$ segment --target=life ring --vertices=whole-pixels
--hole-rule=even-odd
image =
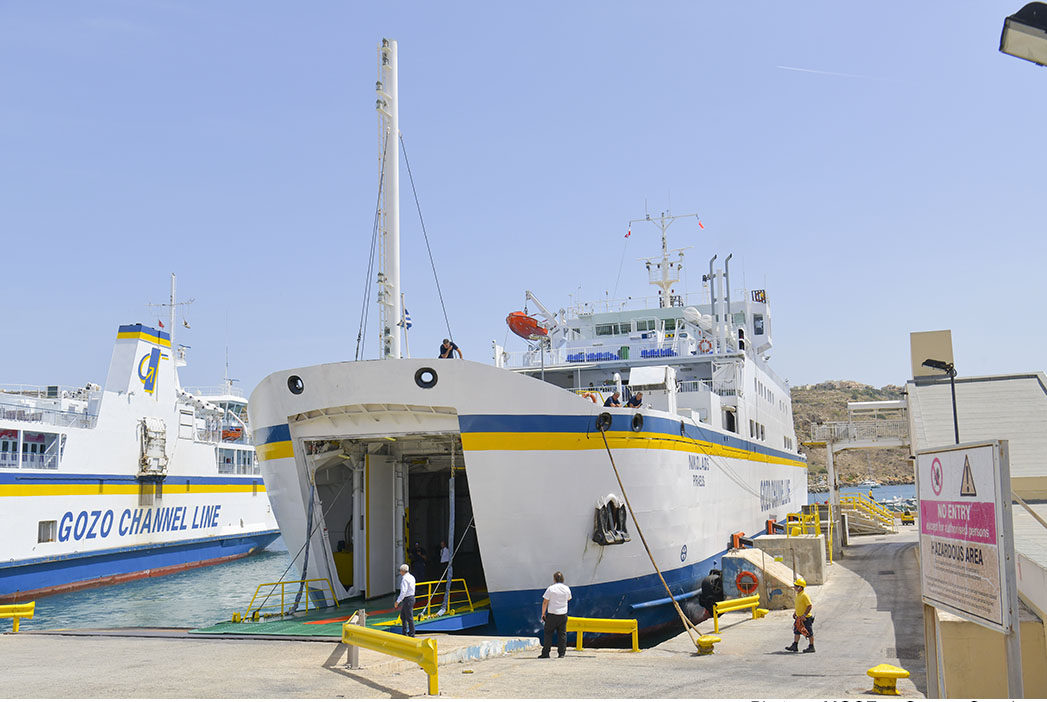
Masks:
[[[583,393],[582,397],[590,400],[594,403],[598,403],[598,401],[596,397],[593,393],[589,392],[585,392],[587,393]]]
[[[749,571],[741,571],[736,578],[736,585],[739,591],[744,595],[750,595],[757,590],[759,582],[757,576],[753,573]]]
[[[702,353],[708,353],[712,351],[712,343],[707,339],[702,339],[698,345],[698,350]]]

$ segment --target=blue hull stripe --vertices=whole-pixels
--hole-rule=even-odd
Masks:
[[[595,425],[596,415],[530,415],[463,415],[459,417],[461,433],[583,433],[600,435]],[[673,437],[683,437],[690,441],[697,440],[793,461],[804,461],[802,456],[770,448],[729,434],[667,418],[644,415],[643,432],[661,434]],[[611,432],[627,432],[632,430],[632,415],[612,414]]]
[[[111,549],[49,558],[32,559],[3,565],[0,569],[0,598],[20,592],[52,588],[109,577],[120,576],[243,555],[265,547],[280,534],[276,529],[225,537],[189,540],[163,544]]]
[[[271,443],[291,440],[291,438],[288,424],[282,424],[262,428],[254,431],[254,442],[256,446],[260,446]]]

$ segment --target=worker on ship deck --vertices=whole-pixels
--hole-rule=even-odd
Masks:
[[[611,396],[606,399],[604,403],[604,407],[621,407],[620,394],[617,390]]]

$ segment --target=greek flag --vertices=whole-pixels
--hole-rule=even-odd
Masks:
[[[404,328],[409,330],[412,326],[412,322],[410,314],[406,307],[404,307],[404,313],[403,318],[401,324]]]

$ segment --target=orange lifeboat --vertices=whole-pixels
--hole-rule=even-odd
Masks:
[[[534,318],[520,311],[516,311],[509,314],[506,319],[507,324],[512,332],[525,339],[532,340],[548,336],[548,330],[544,327]]]

